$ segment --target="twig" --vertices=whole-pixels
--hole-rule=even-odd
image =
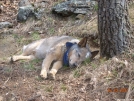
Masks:
[[[4,85],[9,81],[10,77],[4,82],[3,86]]]
[[[121,71],[119,75],[120,79],[122,75],[124,71],[125,70],[121,70]]]
[[[93,17],[92,17],[90,21],[88,22],[92,22],[97,16],[97,15]]]
[[[126,100],[127,101],[129,100],[129,96],[131,92],[133,81],[129,84],[129,86],[128,91],[125,98]]]

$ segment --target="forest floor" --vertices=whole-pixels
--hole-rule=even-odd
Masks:
[[[79,20],[75,20],[74,16],[68,17],[64,17],[64,18],[56,16],[50,13],[51,6],[57,3],[56,0],[48,5],[50,9],[46,9],[46,14],[44,18],[40,20],[36,20],[30,19],[26,22],[22,23],[17,23],[16,18],[18,7],[18,1],[16,0],[12,2],[8,3],[8,0],[5,4],[3,1],[0,1],[0,5],[3,5],[4,9],[0,14],[0,21],[8,21],[13,23],[13,28],[5,28],[0,30],[0,101],[134,101],[134,43],[133,39],[129,50],[121,55],[111,59],[107,60],[104,58],[100,59],[99,55],[90,63],[85,62],[81,67],[77,68],[72,68],[74,69],[63,67],[56,75],[56,80],[44,80],[39,76],[41,69],[42,60],[23,61],[23,60],[15,62],[12,64],[6,59],[15,54],[20,54],[23,46],[24,45],[36,40],[56,35],[72,35],[78,38],[77,34],[82,34],[86,33],[93,34],[97,33],[97,16],[95,12],[90,19],[81,15]],[[130,21],[132,25],[132,30],[134,29],[134,4],[131,4],[129,9],[130,15]],[[92,51],[100,48],[98,46],[90,45]],[[134,32],[132,31],[132,35],[134,36]]]

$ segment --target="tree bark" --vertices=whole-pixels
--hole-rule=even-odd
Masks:
[[[98,0],[98,28],[100,39],[100,55],[101,57],[105,57],[110,58],[116,55],[118,55],[125,51],[129,46],[130,42],[129,41],[130,29],[130,25],[129,21],[128,12],[127,0]]]

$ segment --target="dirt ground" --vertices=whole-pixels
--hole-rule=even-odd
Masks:
[[[12,64],[6,59],[15,54],[20,54],[22,46],[31,42],[38,39],[42,38],[56,35],[69,34],[73,35],[76,33],[84,33],[90,30],[89,34],[93,34],[97,32],[97,18],[95,14],[92,17],[92,18],[85,21],[81,21],[72,19],[72,17],[68,18],[60,18],[53,15],[49,12],[50,8],[47,12],[46,10],[47,14],[42,20],[34,20],[30,19],[24,23],[18,23],[16,20],[16,16],[18,7],[17,5],[19,0],[16,0],[12,2],[8,1],[4,3],[3,1],[0,1],[0,5],[4,5],[4,8],[0,14],[0,21],[8,21],[14,24],[13,28],[5,28],[0,31],[0,101],[134,101],[134,39],[132,39],[132,43],[130,49],[124,53],[120,56],[107,60],[104,58],[100,60],[99,55],[90,63],[88,61],[83,63],[80,67],[75,68],[71,68],[63,67],[57,74],[55,80],[48,80],[50,79],[44,80],[39,76],[41,68],[42,60],[23,61],[23,60],[15,62]],[[134,6],[132,3],[129,10],[130,12],[130,21],[134,29]],[[95,50],[100,48],[97,46],[95,47],[91,47],[91,50]],[[54,0],[54,4],[59,1]],[[131,35],[134,35],[133,31]]]

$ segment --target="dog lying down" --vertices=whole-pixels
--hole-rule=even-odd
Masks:
[[[42,67],[41,74],[40,72],[41,77],[45,78],[45,79],[49,77],[54,79],[57,72],[60,68],[64,66],[75,67],[81,64],[84,60],[88,58],[91,59],[95,57],[98,53],[100,51],[97,51],[91,52],[87,44],[87,39],[86,37],[84,38],[80,41],[77,39],[73,38],[69,36],[53,36],[53,37],[42,39],[39,40],[27,45],[23,47],[23,53],[20,55],[16,56],[12,56],[11,59],[12,62],[22,59],[26,59],[31,60],[38,58],[39,59],[43,59]],[[49,69],[52,62],[54,62],[52,67],[51,70]],[[49,76],[48,75],[49,73]]]

